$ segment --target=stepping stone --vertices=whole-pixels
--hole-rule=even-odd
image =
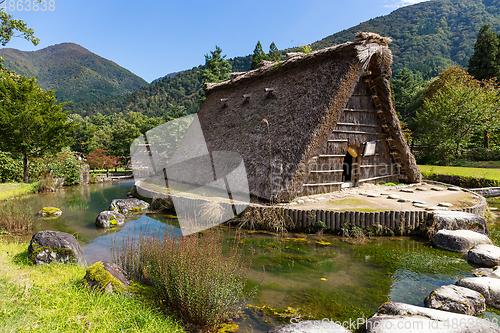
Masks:
[[[401,192],[410,193],[414,193],[414,190],[409,188],[404,188],[400,190]]]
[[[425,204],[420,204],[416,203],[418,204],[413,204],[414,207],[419,208],[425,208],[428,206]]]
[[[451,191],[461,191],[461,188],[457,187],[449,187],[448,190]]]
[[[426,202],[425,201],[415,200],[412,202],[415,204],[419,204],[426,205]]]
[[[432,187],[431,190],[436,191],[443,191],[446,189],[442,187]]]
[[[500,327],[487,320],[471,316],[444,311],[401,303],[393,302],[388,302],[380,306],[374,316],[367,320],[364,326],[364,332],[371,333],[411,333],[478,333],[483,332],[496,333],[500,333]],[[451,326],[451,323],[457,323],[459,328]]]
[[[297,205],[297,202],[290,202],[289,205]]]
[[[429,189],[422,187],[417,187],[416,190],[419,191],[426,191]]]
[[[468,251],[475,246],[481,244],[492,244],[490,239],[486,235],[472,231],[468,230],[447,230],[443,229],[438,231],[432,238],[433,243],[438,247],[442,249],[454,252],[459,252],[463,253]]]
[[[488,233],[485,219],[475,214],[458,211],[437,211],[433,213],[431,222],[427,222],[437,230],[445,229],[450,230],[462,230],[460,229],[472,230],[481,233],[486,234]]]
[[[314,203],[317,201],[313,199],[305,199],[305,202],[308,203]]]
[[[442,202],[438,204],[438,206],[445,207],[452,207],[453,205],[453,204],[445,202]]]
[[[474,290],[482,294],[484,297],[487,305],[500,309],[500,279],[489,277],[470,277],[468,278],[463,278],[457,281],[456,285]]]
[[[373,197],[371,198],[380,197],[380,194],[378,193],[370,193],[366,195],[368,196],[366,197]]]
[[[338,323],[328,320],[304,320],[306,321],[295,322],[291,320],[292,324],[286,324],[275,327],[267,332],[269,333],[290,333],[313,332],[327,332],[346,333],[350,332],[349,330]]]
[[[360,192],[359,195],[366,196],[369,194],[366,192]]]
[[[433,290],[424,300],[424,304],[426,307],[450,312],[474,316],[480,314],[486,311],[486,307],[485,298],[477,291],[454,285],[445,285]]]
[[[382,196],[387,196],[391,195],[391,193],[383,192],[379,194]]]
[[[407,202],[411,202],[411,200],[409,199],[401,198],[396,201],[398,202],[404,202],[402,203]]]
[[[296,203],[299,204],[303,204],[306,202],[303,200],[296,200]]]
[[[427,206],[426,211],[446,211],[449,209],[445,207],[434,206],[430,206],[432,207],[428,207]]]
[[[470,250],[469,249],[468,256],[468,260],[477,264],[484,267],[494,267],[500,265],[500,248],[494,245],[485,244],[481,244],[476,246]]]
[[[395,194],[392,194],[388,196],[388,199],[400,199],[400,196]]]
[[[477,277],[488,277],[500,279],[500,267],[497,267],[493,268],[479,268],[472,270],[472,274]]]

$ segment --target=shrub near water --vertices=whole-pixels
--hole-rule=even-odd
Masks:
[[[27,232],[31,231],[37,222],[36,213],[31,206],[27,205],[22,198],[14,198],[0,202],[0,233],[14,233]]]
[[[155,300],[167,310],[174,312],[183,320],[184,324],[202,327],[204,331],[214,331],[241,307],[247,275],[251,262],[250,258],[244,254],[238,235],[225,245],[222,240],[222,231],[217,229],[206,230],[202,233],[183,237],[167,230],[164,236],[148,236],[141,232],[137,242],[129,238],[123,244],[122,248],[114,250],[115,259],[128,273],[131,277],[153,286]]]

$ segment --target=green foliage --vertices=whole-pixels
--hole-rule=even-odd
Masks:
[[[5,13],[2,8],[0,11],[0,43],[4,46],[10,41],[13,36],[22,37],[27,40],[31,42],[36,46],[39,42],[39,39],[35,37],[33,29],[27,27],[26,23],[20,20],[13,19],[12,15]],[[20,32],[20,35],[15,35],[16,31]],[[2,3],[6,0],[2,1]]]
[[[230,63],[225,59],[226,55],[221,56],[222,51],[220,47],[216,46],[216,48],[214,51],[210,51],[211,55],[205,54],[205,69],[200,73],[204,83],[215,83],[224,81],[230,78],[230,76],[232,69]]]
[[[405,67],[399,74],[395,76],[391,82],[392,90],[393,92],[394,106],[401,120],[405,121],[414,116],[414,109],[410,108],[411,104],[416,100],[418,95],[424,90],[424,82],[421,76],[412,72],[411,70]]]
[[[252,58],[251,69],[255,69],[258,68],[260,63],[264,60],[270,60],[269,58],[264,52],[261,45],[260,41],[258,41],[253,52]]]
[[[115,255],[119,263],[132,278],[152,286],[157,303],[179,316],[186,323],[196,325],[206,331],[212,331],[228,319],[241,305],[241,299],[247,279],[247,272],[250,266],[250,259],[243,254],[238,236],[227,244],[223,244],[221,230],[211,229],[204,231],[201,235],[196,234],[184,237],[171,232],[167,229],[163,237],[141,234],[139,240],[128,239]]]
[[[18,182],[23,180],[22,179],[23,166],[21,160],[17,158],[13,158],[11,153],[5,152],[0,152],[0,176],[1,182],[16,181]]]
[[[281,59],[281,54],[278,49],[274,42],[272,42],[269,48],[269,51],[268,56],[269,60],[276,62],[279,62]]]
[[[312,49],[310,45],[308,44],[300,48],[301,52],[305,53],[307,57],[312,51]]]
[[[28,159],[57,151],[70,142],[72,134],[77,126],[75,122],[68,119],[68,114],[61,111],[64,104],[55,105],[56,99],[53,91],[43,91],[38,87],[34,78],[30,79],[2,69],[0,83],[0,150],[18,153],[23,155],[23,182],[28,182],[29,169]]]
[[[500,77],[500,65],[499,42],[500,44],[499,36],[492,30],[491,25],[488,23],[483,25],[479,31],[477,39],[474,48],[474,52],[469,59],[468,68],[469,73],[479,80],[490,79],[496,77]]]
[[[439,78],[431,83],[424,94],[423,107],[418,111],[414,120],[415,138],[419,145],[423,146],[423,151],[420,157],[424,161],[438,161],[446,166],[456,159],[460,158],[474,133],[497,129],[500,124],[497,110],[500,108],[500,101],[494,81],[478,81],[458,67],[453,67],[440,74]]]

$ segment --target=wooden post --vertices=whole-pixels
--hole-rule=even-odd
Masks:
[[[340,230],[341,224],[341,219],[340,212],[336,211],[335,213],[334,211],[334,217],[335,225],[334,230]]]

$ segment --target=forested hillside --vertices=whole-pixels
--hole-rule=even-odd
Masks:
[[[355,39],[355,33],[359,31],[372,31],[394,39],[390,46],[394,56],[393,70],[395,75],[406,66],[426,79],[436,76],[445,69],[453,65],[467,66],[480,26],[489,21],[495,31],[500,32],[500,0],[433,0],[401,8],[388,15],[372,19],[359,25],[327,37],[310,45],[315,50]],[[171,77],[164,77],[151,85],[143,88],[130,95],[94,102],[68,106],[73,112],[83,114],[93,114],[100,112],[107,114],[117,112],[135,111],[152,115],[162,115],[170,104],[184,106],[190,113],[196,111],[199,105],[198,101],[202,93],[201,79],[198,73],[203,66],[199,66]],[[250,70],[251,56],[230,59],[234,71]],[[256,41],[249,41],[249,51],[254,47]],[[297,51],[296,48],[282,52]]]
[[[76,102],[101,99],[131,93],[142,87],[148,85],[146,81],[113,62],[103,58],[74,43],[61,43],[36,51],[27,52],[9,48],[0,49],[0,55],[5,60],[3,65],[7,68],[27,77],[36,77],[38,85],[45,90],[51,89],[56,90],[56,96],[59,102],[72,101]]]

